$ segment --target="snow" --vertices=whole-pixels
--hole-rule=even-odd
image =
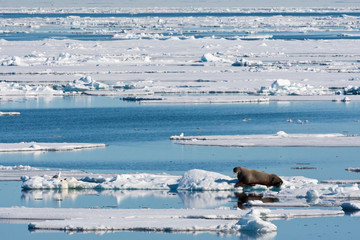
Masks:
[[[337,133],[325,134],[289,134],[282,131],[277,132],[279,133],[267,135],[221,135],[199,136],[171,136],[170,139],[175,141],[176,144],[190,145],[213,146],[236,147],[268,147],[273,146],[278,147],[282,146],[301,147],[356,147],[360,146],[360,137],[353,135],[345,135]]]
[[[183,175],[155,174],[142,173],[130,174],[109,174],[104,176],[93,174],[87,176],[83,174],[72,177],[71,175],[56,177],[50,175],[34,176],[24,176],[21,178],[23,182],[22,188],[35,190],[40,189],[82,189],[113,190],[170,190],[182,192],[180,195],[190,205],[194,205],[192,202],[195,196],[181,191],[202,191],[209,192],[213,191],[218,192],[224,191],[225,193],[220,195],[204,194],[197,196],[204,202],[214,202],[214,198],[224,199],[228,199],[229,195],[226,192],[230,191],[243,192],[251,191],[263,197],[270,197],[279,199],[271,203],[249,202],[248,206],[272,206],[295,207],[307,207],[315,205],[325,206],[329,204],[333,206],[339,206],[343,203],[345,199],[360,198],[360,192],[359,185],[354,183],[349,185],[348,181],[337,183],[326,183],[326,181],[319,182],[317,179],[312,179],[301,176],[280,176],[283,181],[283,185],[279,188],[256,185],[252,187],[240,187],[235,189],[235,185],[238,180],[234,178],[214,172],[196,169],[185,171]]]
[[[49,169],[43,169],[32,167],[27,165],[23,165],[7,166],[0,165],[0,181],[21,181],[21,177],[27,176],[28,177],[33,177],[46,175],[50,176],[54,176],[59,174],[60,172],[62,177],[68,177],[83,178],[87,177],[90,178],[97,177],[100,175],[98,174],[94,174],[82,171],[74,170],[63,170],[59,169],[55,170]],[[115,176],[115,174],[102,174],[103,177],[111,177]]]
[[[0,82],[0,96],[43,96],[54,95],[52,96],[64,95],[62,91],[58,90],[54,90],[54,89],[48,86],[39,85],[35,86],[24,84],[14,83]]]
[[[264,87],[263,85],[259,91],[260,94],[265,95],[302,95],[300,96],[309,95],[313,96],[320,95],[333,95],[334,93],[329,90],[329,88],[322,87],[320,86],[316,88],[313,86],[306,84],[307,85],[300,83],[291,83],[291,81],[287,79],[278,79],[271,84],[271,87]]]
[[[64,91],[87,91],[92,90],[107,89],[109,88],[108,85],[104,84],[105,83],[98,82],[92,79],[91,76],[83,76],[85,77],[81,77],[79,80],[75,80],[71,83],[69,83],[64,87]]]
[[[24,177],[22,179],[23,183],[21,188],[28,189],[107,189],[148,189],[173,190],[177,189],[182,190],[233,190],[234,180],[229,177],[218,173],[195,169],[185,172],[182,176],[163,174],[148,174],[144,173],[132,174],[123,174],[112,177],[85,177],[78,180],[74,178],[55,178],[46,175],[42,176]]]
[[[194,169],[186,172],[184,174],[178,181],[178,189],[203,190],[229,190],[233,189],[234,183],[234,179],[217,173],[202,170]]]
[[[311,209],[313,210],[287,209],[259,209],[243,210],[221,209],[94,209],[42,208],[36,208],[14,207],[12,208],[0,208],[0,219],[12,219],[41,220],[29,224],[29,228],[35,230],[88,231],[153,231],[182,232],[186,231],[195,232],[203,231],[210,232],[224,232],[229,233],[246,232],[251,231],[259,234],[277,231],[277,227],[268,220],[274,219],[302,217],[336,216],[343,215],[343,211]]]
[[[49,143],[27,142],[21,142],[19,143],[0,143],[0,152],[23,152],[44,151],[69,151],[94,148],[106,147],[106,145],[105,144],[97,143]]]
[[[0,112],[0,116],[15,116],[20,115],[20,112]]]
[[[114,20],[118,24],[135,24],[131,34],[135,34],[141,24],[147,26],[146,31],[150,31],[150,39],[135,38],[127,40],[99,41],[80,41],[68,39],[63,40],[49,39],[33,41],[0,41],[0,57],[2,81],[0,85],[0,96],[62,96],[70,94],[86,94],[112,96],[149,96],[162,99],[150,103],[240,103],[272,101],[308,101],[313,100],[330,101],[351,96],[351,101],[360,101],[356,88],[357,79],[356,74],[359,66],[358,57],[360,49],[357,39],[314,40],[296,41],[275,40],[271,39],[247,41],[239,39],[234,41],[219,37],[187,38],[180,40],[173,37],[163,40],[154,37],[150,19],[135,19],[142,22],[136,24],[129,20],[123,18]],[[88,24],[92,21],[103,29],[104,24],[110,24],[107,18],[90,19],[80,24]],[[179,18],[170,18],[162,23],[161,28],[179,24]],[[228,18],[210,20],[214,24],[226,19],[228,24],[235,24]],[[191,24],[184,17],[181,24]],[[208,94],[221,93],[226,96],[215,96]],[[34,19],[40,24],[46,19]],[[208,52],[204,52],[204,46],[208,47]],[[131,86],[131,88],[122,88],[118,86]],[[12,19],[14,25],[18,19]],[[274,24],[279,21],[274,18]]]

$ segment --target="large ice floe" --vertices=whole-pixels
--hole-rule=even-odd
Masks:
[[[283,203],[287,206],[294,205],[300,206],[319,205],[327,205],[331,199],[333,206],[339,206],[345,199],[360,198],[360,190],[357,184],[348,185],[348,183],[321,183],[317,180],[299,176],[282,176],[283,184],[280,188],[262,186],[262,185],[249,186],[235,188],[238,179],[218,173],[197,169],[193,169],[186,172],[182,175],[156,174],[145,173],[109,175],[104,176],[92,174],[88,176],[69,177],[44,175],[42,176],[22,176],[22,188],[27,190],[46,189],[92,189],[103,190],[107,189],[118,190],[154,190],[199,191],[235,191],[238,193],[255,191],[262,197],[271,197],[276,198],[280,201],[274,201],[276,207]],[[256,202],[251,205],[258,205],[258,202]]]
[[[45,151],[68,151],[93,148],[106,147],[106,144],[98,143],[49,143],[29,142],[22,142],[18,143],[0,143],[0,152],[24,152]]]
[[[217,146],[232,147],[268,147],[272,146],[277,147],[285,146],[298,147],[356,147],[360,146],[360,137],[353,135],[346,135],[337,133],[325,134],[289,134],[283,131],[280,131],[275,134],[263,135],[265,134],[253,135],[220,135],[198,136],[184,136],[184,134],[180,134],[179,136],[171,136],[170,139],[175,141],[175,143],[187,145]],[[301,123],[305,123],[302,120]]]
[[[74,231],[79,231],[83,232],[90,231],[154,231],[177,232],[219,232],[237,234],[240,232],[254,232],[260,234],[272,233],[277,231],[277,226],[270,222],[271,219],[286,219],[300,217],[309,217],[336,216],[343,215],[343,211],[331,210],[285,209],[269,209],[255,208],[248,210],[241,210],[225,208],[215,209],[78,209],[73,209],[65,208],[61,209],[12,207],[14,208],[0,208],[0,219],[4,219],[30,220],[35,222],[29,224],[29,229],[38,231],[45,230]]]

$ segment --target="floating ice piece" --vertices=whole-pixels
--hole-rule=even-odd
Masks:
[[[346,168],[345,170],[347,171],[356,172],[360,172],[360,168]]]
[[[190,145],[215,146],[234,147],[264,147],[275,146],[277,147],[282,146],[305,147],[353,147],[360,146],[360,137],[353,135],[345,135],[337,133],[325,134],[288,134],[280,130],[277,134],[273,135],[222,135],[200,136],[171,136],[170,139],[175,140],[177,144]]]
[[[0,143],[0,152],[21,152],[42,151],[68,151],[81,149],[94,148],[104,147],[107,145],[100,143],[48,143],[26,142],[21,142],[19,143]]]
[[[29,224],[29,228],[35,230],[54,230],[77,231],[164,231],[189,231],[194,232],[198,231],[219,232],[236,233],[240,231],[249,231],[257,233],[263,233],[276,231],[277,227],[270,222],[264,220],[284,218],[303,217],[334,216],[343,215],[343,211],[308,209],[304,210],[294,209],[276,209],[272,210],[266,209],[241,210],[221,209],[85,209],[77,208],[75,209],[63,208],[33,208],[15,207],[17,208],[0,208],[0,219],[11,219],[42,220]]]
[[[249,213],[242,218],[241,218],[237,224],[241,226],[241,231],[250,231],[259,233],[276,232],[277,230],[277,226],[272,223],[262,219],[260,218],[272,212],[268,209],[251,209]]]
[[[20,115],[20,112],[0,112],[0,116],[13,116]]]

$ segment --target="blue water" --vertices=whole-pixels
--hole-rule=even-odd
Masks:
[[[279,148],[272,147],[260,148],[233,148],[188,146],[178,145],[169,140],[170,136],[182,133],[186,135],[254,134],[274,134],[278,131],[284,131],[288,133],[327,133],[360,134],[360,114],[358,110],[360,103],[306,102],[228,105],[142,105],[135,103],[124,103],[117,98],[85,97],[81,99],[74,98],[56,98],[50,101],[33,100],[3,104],[0,111],[21,111],[21,116],[5,116],[0,118],[0,142],[78,142],[105,143],[109,147],[97,149],[69,152],[52,152],[40,154],[0,154],[2,165],[27,164],[38,167],[49,167],[53,168],[126,172],[144,171],[149,172],[160,172],[164,171],[176,174],[181,174],[189,169],[198,168],[231,175],[232,166],[241,164],[248,167],[273,170],[282,175],[294,175],[300,172],[289,169],[299,163],[311,163],[317,170],[302,171],[301,174],[319,179],[340,178],[357,178],[357,174],[347,172],[342,169],[349,167],[357,167],[358,148],[299,148],[295,147]],[[297,119],[308,120],[308,124],[295,124]],[[293,119],[295,123],[287,123],[286,119]],[[243,122],[243,118],[251,118],[251,121]]]
[[[0,142],[17,142],[26,141],[49,142],[98,142],[108,144],[106,148],[68,152],[26,153],[0,153],[0,165],[30,165],[36,167],[59,169],[76,169],[97,172],[130,173],[143,172],[181,174],[188,170],[196,168],[217,172],[232,176],[232,168],[239,165],[275,173],[282,176],[300,175],[321,180],[328,179],[359,179],[359,174],[345,171],[349,167],[359,167],[358,159],[360,148],[334,148],[268,147],[246,148],[208,147],[178,145],[169,140],[170,135],[178,135],[183,132],[187,135],[246,134],[273,134],[280,130],[290,133],[329,133],[360,134],[360,121],[359,102],[342,103],[326,102],[300,102],[257,104],[211,105],[146,105],[124,102],[117,98],[97,97],[57,97],[48,99],[39,98],[1,103],[1,111],[19,111],[22,115],[0,117]],[[213,193],[212,199],[217,199],[214,204],[197,204],[196,199],[207,198],[199,193],[160,191],[73,191],[66,192],[42,191],[21,191],[21,182],[0,182],[0,207],[18,206],[35,207],[48,207],[153,208],[211,208],[223,206],[233,208],[236,204],[236,197],[231,193],[225,196]],[[277,239],[315,239],[319,238],[328,239],[354,238],[358,233],[356,226],[360,223],[357,217],[343,216],[345,217],[300,219],[288,221],[273,221],[278,227]],[[6,239],[89,239],[101,237],[93,233],[69,235],[64,233],[29,233],[26,224],[0,223],[0,230]],[[236,236],[232,235],[226,236],[205,233],[196,235],[190,234],[136,233],[123,232],[104,234],[101,239],[117,239],[121,238],[148,239],[247,239],[248,235]],[[300,164],[315,168],[310,170],[292,170]],[[287,119],[310,121],[306,124],[287,123]],[[243,118],[251,118],[251,121],[243,122]],[[293,231],[300,232],[294,237]]]

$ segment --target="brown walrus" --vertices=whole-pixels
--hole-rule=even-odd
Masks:
[[[283,182],[280,177],[274,174],[271,174],[251,169],[249,169],[241,167],[234,167],[233,172],[237,174],[237,177],[239,181],[240,182],[236,183],[235,187],[244,186],[253,186],[257,184],[264,185],[268,187],[271,186],[280,187],[283,183]]]

